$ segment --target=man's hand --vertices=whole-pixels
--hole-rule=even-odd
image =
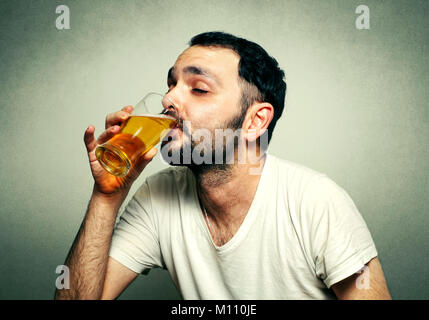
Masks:
[[[139,158],[138,162],[133,166],[127,176],[120,178],[109,173],[101,166],[96,157],[95,150],[97,146],[104,143],[110,139],[120,131],[120,127],[129,117],[133,109],[133,106],[126,106],[120,111],[107,115],[105,123],[105,131],[95,141],[94,134],[95,129],[93,126],[89,126],[86,130],[84,136],[84,140],[88,154],[90,166],[95,183],[94,192],[106,195],[113,195],[127,193],[132,184],[137,178],[145,167],[153,158],[157,154],[157,149],[153,148]]]

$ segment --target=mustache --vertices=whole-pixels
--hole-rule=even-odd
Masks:
[[[170,110],[164,113],[164,114],[172,117],[176,119],[177,122],[176,127],[182,129],[183,129],[183,127],[184,119],[178,114],[176,110]]]

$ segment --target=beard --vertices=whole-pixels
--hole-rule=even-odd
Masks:
[[[217,171],[223,175],[228,172],[233,163],[238,150],[241,137],[241,127],[244,120],[245,112],[242,111],[230,119],[225,121],[212,129],[199,128],[193,131],[189,121],[184,121],[179,118],[176,129],[173,129],[163,140],[161,144],[161,155],[165,162],[173,166],[187,166],[194,174],[199,175],[209,171]]]

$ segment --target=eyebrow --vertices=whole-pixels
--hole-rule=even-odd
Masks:
[[[200,75],[210,79],[219,84],[219,82],[216,76],[211,73],[207,70],[203,68],[195,66],[188,66],[183,69],[183,73],[188,74]],[[167,83],[175,82],[177,78],[176,79],[175,72],[176,74],[176,69],[174,66],[169,69],[168,74]]]

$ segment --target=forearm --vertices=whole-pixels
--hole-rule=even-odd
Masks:
[[[113,197],[106,197],[96,192],[94,192],[89,203],[87,212],[67,258],[65,264],[69,269],[69,280],[70,288],[66,289],[56,290],[55,299],[99,299],[102,293],[112,235],[117,213],[123,200],[125,195]]]

